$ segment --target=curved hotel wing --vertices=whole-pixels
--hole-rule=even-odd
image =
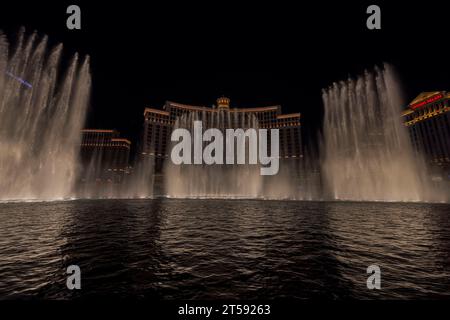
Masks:
[[[411,102],[403,113],[404,124],[408,129],[415,150],[426,156],[427,161],[432,164],[437,174],[444,175],[436,178],[440,179],[449,180],[450,176],[450,93],[443,91],[437,91],[435,92],[423,92]]]
[[[171,133],[177,118],[190,113],[196,112],[204,114],[216,113],[221,111],[228,112],[232,114],[230,123],[224,122],[225,128],[242,128],[242,122],[240,117],[244,115],[254,115],[257,120],[259,128],[270,129],[280,129],[280,157],[285,158],[301,158],[303,155],[302,149],[300,113],[286,114],[281,114],[281,106],[270,106],[254,108],[236,108],[230,107],[230,101],[227,97],[222,97],[217,100],[216,105],[211,107],[188,105],[167,101],[162,110],[151,108],[146,108],[144,112],[145,121],[144,125],[142,153],[145,156],[149,156],[154,157],[156,171],[160,172],[163,166],[164,161],[168,156],[169,151],[168,148]],[[205,119],[211,118],[206,115]],[[205,126],[210,126],[207,122]]]

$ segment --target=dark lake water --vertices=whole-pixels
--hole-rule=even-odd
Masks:
[[[24,298],[51,299],[118,297],[175,299],[338,298],[450,298],[450,204],[322,202],[293,202],[238,200],[182,200],[158,199],[154,200],[101,200],[29,203],[0,203],[0,299]],[[70,291],[66,287],[66,267],[73,264],[79,265],[82,273],[82,289]],[[369,290],[366,286],[366,267],[375,263],[381,267],[381,290]]]

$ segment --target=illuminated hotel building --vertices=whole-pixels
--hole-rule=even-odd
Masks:
[[[87,180],[94,180],[98,182],[121,183],[126,175],[129,174],[129,159],[131,143],[129,140],[120,137],[119,132],[114,130],[90,129],[84,129],[82,132],[81,155],[82,165],[82,179]]]
[[[203,127],[217,126],[217,123],[210,123],[219,118],[213,117],[223,113],[227,116],[220,117],[221,121],[219,125],[225,128],[241,128],[245,129],[249,122],[245,120],[253,116],[257,122],[258,128],[271,129],[279,129],[280,139],[280,157],[298,159],[303,158],[301,134],[300,113],[282,114],[280,105],[252,108],[238,108],[230,107],[230,101],[227,97],[222,97],[217,100],[217,104],[211,107],[187,105],[173,102],[166,102],[162,110],[150,108],[146,108],[144,112],[145,121],[144,125],[142,154],[154,158],[156,171],[160,172],[163,167],[164,160],[169,157],[170,136],[175,125],[176,120],[184,115],[195,113],[200,116],[204,123]]]
[[[403,113],[403,117],[404,123],[409,130],[411,140],[416,151],[424,155],[429,163],[442,174],[444,174],[444,179],[448,180],[450,173],[450,93],[442,91],[438,92],[426,92],[422,93],[411,102]]]

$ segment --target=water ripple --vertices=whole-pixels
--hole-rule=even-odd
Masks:
[[[269,298],[357,298],[361,299],[384,298],[398,299],[419,298],[441,298],[450,296],[450,222],[448,218],[449,204],[391,203],[295,202],[240,200],[194,200],[159,199],[155,200],[101,200],[37,203],[0,203],[0,299],[20,298],[59,299],[99,297],[113,295],[124,297],[182,299],[216,299],[220,298],[241,299]],[[82,291],[69,291],[66,287],[66,267],[71,264],[80,265],[82,272]],[[366,267],[372,264],[380,265],[382,272],[382,290],[372,291],[366,288]]]

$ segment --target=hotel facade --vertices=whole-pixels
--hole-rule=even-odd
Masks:
[[[279,129],[280,141],[280,158],[299,159],[303,157],[300,113],[282,114],[281,105],[250,108],[238,108],[230,106],[230,99],[221,96],[212,107],[189,105],[167,101],[162,109],[146,108],[144,112],[144,125],[141,152],[144,157],[150,157],[155,164],[155,169],[158,174],[163,170],[164,163],[168,158],[170,154],[170,137],[173,129],[180,125],[180,119],[201,120],[204,128],[213,127],[224,129],[231,128],[233,129],[240,128],[244,129],[255,126],[262,129]]]
[[[122,183],[125,178],[130,172],[129,161],[131,142],[128,140],[120,137],[120,133],[115,130],[93,129],[84,129],[82,132],[82,140],[80,152],[82,167],[81,178],[82,182],[95,182],[100,184],[111,183],[115,184]]]
[[[435,92],[424,92],[419,95],[411,102],[403,113],[404,124],[408,129],[409,133],[414,149],[419,153],[424,155],[426,160],[431,167],[434,179],[450,181],[450,93],[443,91],[437,91]]]

